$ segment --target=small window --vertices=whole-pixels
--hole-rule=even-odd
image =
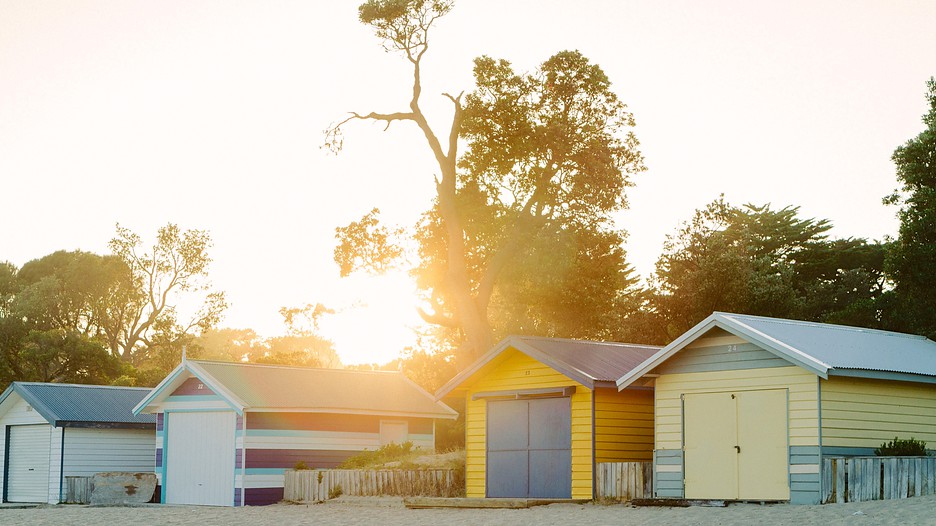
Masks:
[[[383,445],[394,443],[399,444],[408,441],[408,424],[406,421],[386,420],[381,420],[380,425],[380,444]]]

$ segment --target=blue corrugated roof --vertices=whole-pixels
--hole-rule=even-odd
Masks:
[[[133,415],[132,410],[151,390],[146,388],[23,382],[13,382],[0,398],[0,404],[13,392],[17,393],[50,423],[59,426],[80,426],[133,427],[155,425],[155,415]]]

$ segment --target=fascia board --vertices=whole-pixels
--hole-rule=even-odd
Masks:
[[[616,384],[619,391],[629,386],[642,376],[655,368],[668,359],[674,354],[696,339],[699,335],[703,334],[712,328],[716,326],[716,318],[714,314],[702,321],[656,353],[648,358],[642,363],[627,373],[617,380]]]

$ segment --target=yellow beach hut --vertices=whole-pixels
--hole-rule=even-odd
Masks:
[[[652,457],[653,392],[638,381],[619,391],[614,381],[658,351],[660,347],[552,338],[512,336],[502,341],[470,367],[452,379],[436,393],[437,398],[462,397],[466,405],[466,497],[499,497],[591,500],[594,496],[594,475],[596,462],[650,461]]]
[[[617,380],[620,389],[653,379],[655,400],[654,495],[665,498],[783,501],[802,504],[819,504],[822,493],[821,465],[823,457],[872,455],[875,448],[896,436],[936,443],[936,343],[924,337],[852,327],[716,312]]]

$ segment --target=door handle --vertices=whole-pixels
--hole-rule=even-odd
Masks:
[[[737,446],[734,446],[737,451],[738,454],[740,454],[741,450],[740,446],[736,445]]]

